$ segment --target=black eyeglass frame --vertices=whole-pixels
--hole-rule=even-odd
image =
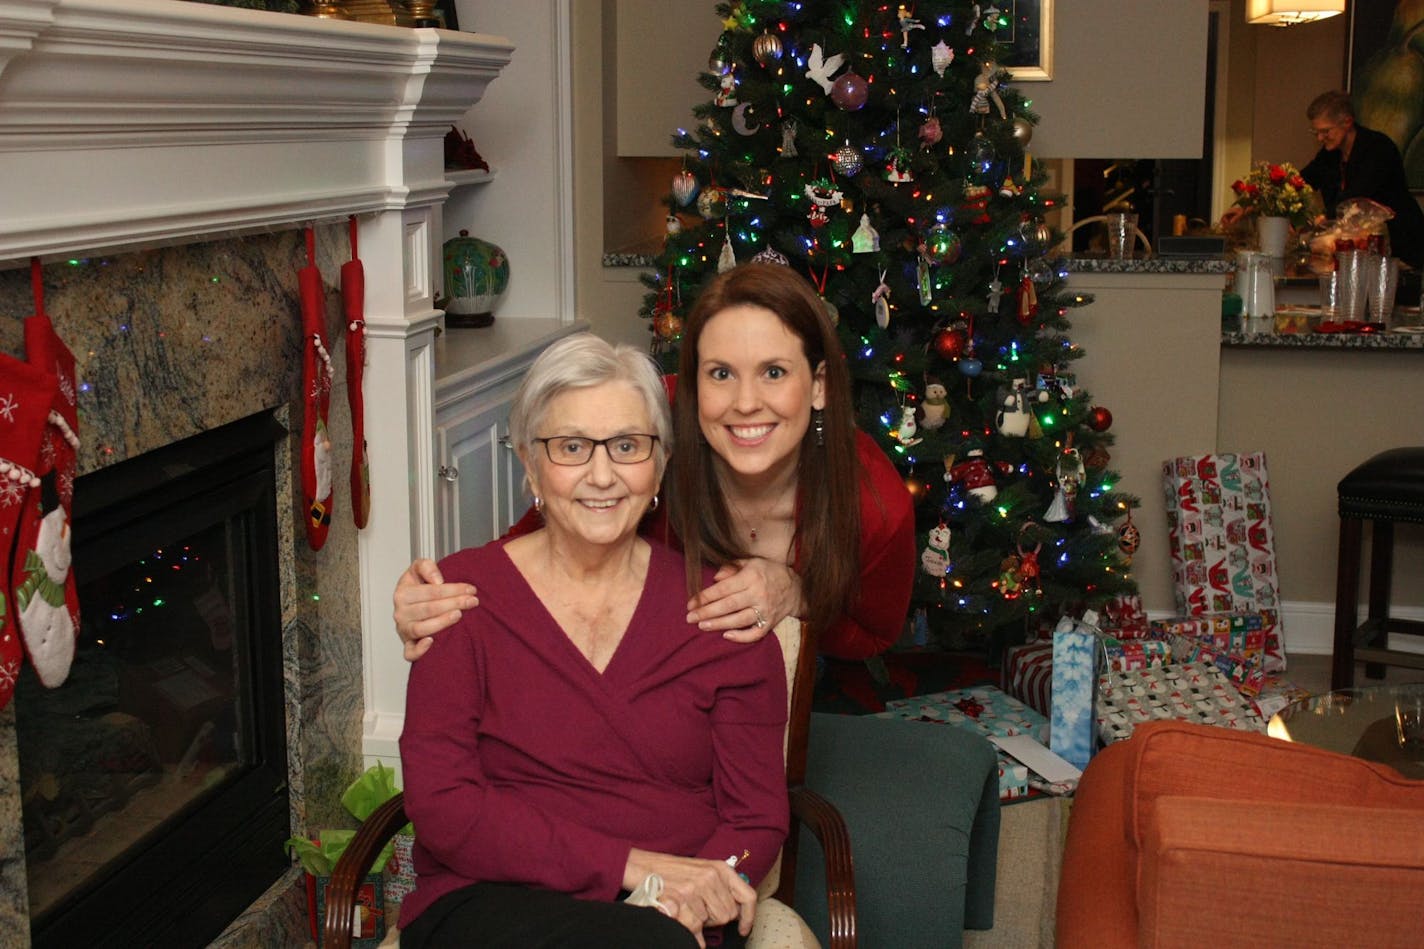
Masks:
[[[595,450],[602,446],[611,463],[623,465],[639,464],[649,460],[661,439],[659,435],[648,433],[622,433],[602,439],[595,439],[584,436],[560,436],[538,437],[531,440],[544,445],[546,455],[551,463],[563,467],[580,467],[591,462]],[[635,459],[621,459],[615,456],[607,445],[611,442],[629,438],[638,439],[648,439],[646,453]],[[562,442],[579,441],[589,445],[589,453],[584,460],[576,462],[562,461],[556,458],[550,442]]]

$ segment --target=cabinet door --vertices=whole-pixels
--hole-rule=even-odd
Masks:
[[[514,520],[523,514],[526,504],[522,487],[523,469],[514,451],[503,444],[502,439],[506,434],[510,402],[506,399],[470,413],[456,416],[436,426],[439,489],[437,493],[440,557],[465,548],[482,545],[502,535]]]

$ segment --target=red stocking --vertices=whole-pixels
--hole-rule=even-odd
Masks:
[[[351,260],[343,264],[341,271],[341,288],[346,328],[347,390],[353,433],[353,449],[350,478],[353,519],[357,529],[364,528],[368,522],[370,505],[369,466],[364,429],[363,375],[366,355],[364,309],[364,270],[358,254],[357,243],[358,224],[354,214],[349,221]]]
[[[42,586],[42,574],[27,567],[35,550],[40,521],[39,502],[41,479],[37,471],[49,417],[58,386],[54,375],[0,353],[0,446],[0,534],[4,556],[0,561],[5,583],[0,584],[0,709],[11,700],[23,653],[21,614],[39,630],[41,611],[61,625],[70,618],[65,608],[64,582],[68,569],[68,550],[63,550],[63,566],[56,564],[57,581]],[[74,647],[73,628],[67,637],[54,637],[59,656],[44,651],[40,657],[51,670],[55,665],[53,658],[62,660],[65,671]],[[69,656],[63,655],[63,642],[67,641]]]
[[[327,539],[334,502],[332,480],[331,445],[327,424],[332,377],[331,360],[324,333],[325,316],[321,274],[315,263],[314,230],[308,226],[306,233],[308,264],[299,270],[303,331],[305,340],[303,384],[304,418],[301,480],[307,518],[306,529],[309,544],[313,550],[320,550]]]

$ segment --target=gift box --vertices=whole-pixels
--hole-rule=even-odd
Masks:
[[[1312,697],[1310,691],[1291,682],[1278,675],[1265,675],[1262,680],[1258,693],[1254,696],[1247,696],[1264,721],[1268,721],[1276,714],[1291,705]]]
[[[1152,637],[1171,643],[1174,657],[1179,661],[1199,661],[1214,665],[1221,669],[1241,692],[1249,697],[1257,695],[1264,680],[1264,642],[1266,622],[1260,612],[1180,617],[1151,621]]]
[[[1103,604],[1099,611],[1100,616],[1098,625],[1101,631],[1119,640],[1143,639],[1149,636],[1149,621],[1140,594],[1123,594],[1115,597]]]
[[[1285,670],[1285,655],[1279,613],[1279,593],[1266,461],[1263,453],[1219,454],[1173,458],[1162,465],[1175,596],[1179,614],[1192,615],[1257,612],[1262,613],[1266,672],[1280,672]]]
[[[1171,643],[1165,639],[1134,639],[1122,640],[1110,635],[1101,635],[1099,641],[1104,658],[1105,670],[1126,671],[1162,666],[1173,661],[1174,653]]]
[[[1096,721],[1099,736],[1104,744],[1128,738],[1137,724],[1158,719],[1170,719],[1263,732],[1266,724],[1255,708],[1216,666],[1200,662],[1179,662],[1168,666],[1130,671],[1104,673],[1099,682]]]
[[[355,949],[376,949],[384,938],[386,931],[385,897],[382,877],[378,872],[367,875],[359,887],[353,911],[355,918],[351,946]],[[324,921],[326,909],[326,893],[331,878],[327,875],[315,876],[309,873],[305,876],[308,905],[309,920],[312,936],[320,944],[320,931]]]
[[[1042,639],[1011,647],[1005,652],[1003,678],[1005,691],[1046,717],[1051,708],[1052,640]]]
[[[987,685],[888,701],[884,712],[877,713],[876,717],[949,725],[972,730],[986,737],[1026,735],[1045,745],[1049,742],[1049,725],[1044,716],[996,687]],[[1028,795],[1028,768],[1003,752],[997,750],[1001,800],[1009,800]]]
[[[1095,626],[1064,616],[1059,623],[1052,638],[1051,750],[1079,769],[1085,769],[1096,747],[1094,722],[1095,696],[1098,683],[1097,659],[1100,639]]]

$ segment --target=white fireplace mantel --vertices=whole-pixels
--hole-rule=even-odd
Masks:
[[[482,95],[486,86],[510,60],[512,46],[500,36],[327,20],[169,0],[0,0],[0,254],[0,261],[101,252],[245,233],[362,213],[438,205],[450,190],[443,174],[443,135]]]

